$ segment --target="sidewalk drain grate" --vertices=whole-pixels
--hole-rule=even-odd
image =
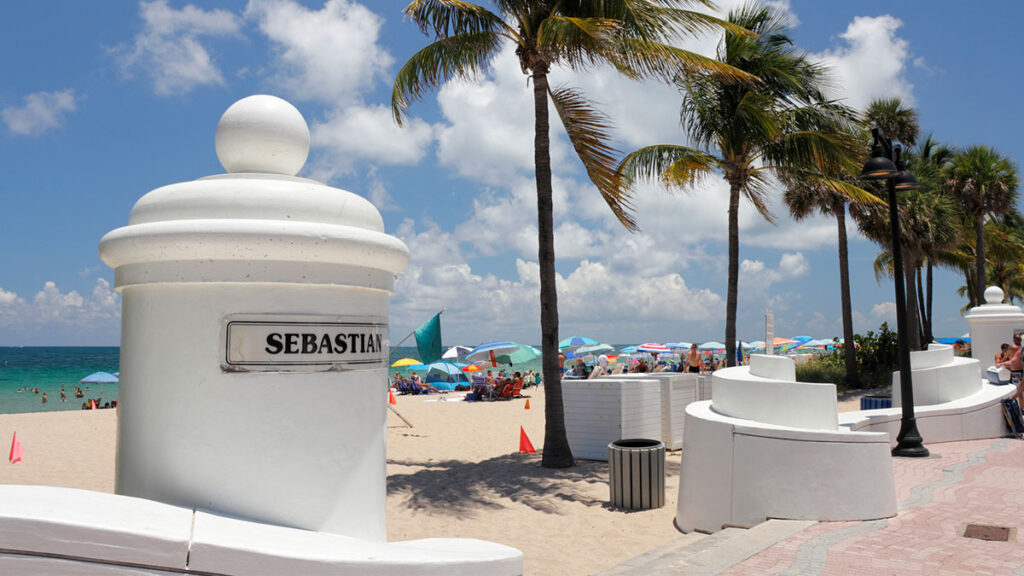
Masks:
[[[1009,541],[1015,532],[1015,528],[990,525],[972,524],[967,524],[962,533],[962,537],[991,541],[1000,541],[1005,542]]]

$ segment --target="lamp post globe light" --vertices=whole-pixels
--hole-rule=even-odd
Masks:
[[[865,164],[860,177],[865,180],[885,180],[887,185],[891,243],[894,271],[895,295],[902,414],[900,430],[897,437],[897,444],[892,450],[892,456],[923,457],[930,455],[917,429],[914,407],[908,328],[906,320],[907,307],[901,242],[898,216],[897,191],[918,189],[920,185],[914,176],[905,169],[900,155],[901,149],[877,128],[872,130],[873,142],[871,156]]]

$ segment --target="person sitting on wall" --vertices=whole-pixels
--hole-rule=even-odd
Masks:
[[[1015,396],[1020,407],[1024,402],[1024,358],[1022,358],[1022,343],[1020,334],[1014,334],[1013,339],[1013,344],[1007,350],[1008,359],[1001,362],[997,363],[997,367],[1005,367],[1009,369],[1011,373],[1011,383],[1017,388]]]
[[[953,347],[953,351],[955,356],[966,356],[967,348],[966,344],[963,339],[959,339],[954,342]]]

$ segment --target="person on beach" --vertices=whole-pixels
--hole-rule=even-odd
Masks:
[[[953,351],[955,356],[966,356],[966,344],[963,339],[959,339],[954,342],[953,347]]]
[[[567,358],[563,352],[559,352],[558,359],[559,374],[564,374],[565,372],[564,364]]]
[[[1011,384],[1017,387],[1015,396],[1019,406],[1024,405],[1024,358],[1022,358],[1022,350],[1023,352],[1021,334],[1014,334],[1013,339],[1013,344],[1007,348],[1006,353],[1007,359],[997,363],[997,367],[1005,367],[1009,369],[1011,373]]]
[[[66,393],[64,388],[62,385],[61,392],[61,402],[66,402]]]
[[[48,399],[47,400],[47,395],[44,391],[42,394],[42,403],[47,403]]]
[[[691,344],[691,346],[687,358],[687,371],[690,373],[701,373],[701,359],[697,344]]]

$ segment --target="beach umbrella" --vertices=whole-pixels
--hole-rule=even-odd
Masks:
[[[102,396],[102,385],[105,383],[115,383],[119,382],[119,378],[110,373],[101,371],[93,373],[80,380],[80,383],[89,384],[100,384],[100,392]]]
[[[96,372],[80,380],[80,383],[92,384],[115,383],[119,382],[119,379],[114,375],[107,372]]]
[[[586,346],[598,345],[600,342],[591,338],[579,336],[573,336],[562,340],[558,343],[559,350],[574,349]]]
[[[483,369],[479,366],[475,364],[470,364],[462,368],[463,373],[464,372],[476,372],[481,370]]]
[[[492,363],[511,364],[518,364],[530,361],[541,355],[535,347],[508,341],[495,341],[479,345],[466,355],[466,359],[473,362],[483,362],[488,361]]]
[[[412,371],[419,371],[428,370],[429,366],[425,364],[419,363],[415,363],[417,364],[413,364],[405,366],[406,369]]]
[[[668,354],[672,352],[670,348],[662,344],[654,343],[647,343],[637,346],[636,351],[639,352],[654,354]]]
[[[632,346],[627,346],[623,348],[619,351],[621,355],[622,354],[626,354],[626,355],[635,353],[637,350],[638,346],[634,345],[630,345]]]
[[[579,347],[574,351],[574,355],[597,354],[613,351],[614,347],[607,344],[599,343],[598,344]]]
[[[391,364],[391,367],[405,367],[420,364],[420,361],[412,358],[403,358]]]
[[[781,346],[795,342],[796,341],[788,338],[778,337],[773,338],[773,346],[775,350],[779,350]],[[762,342],[756,349],[762,349],[766,348],[766,343]]]
[[[450,348],[442,355],[442,359],[448,360],[455,359],[465,356],[472,350],[472,347],[457,345]]]
[[[702,351],[710,351],[715,352],[724,351],[725,347],[725,344],[715,341],[711,341],[700,344],[697,348]]]
[[[786,352],[796,349],[813,340],[813,336],[800,335],[802,336],[796,336],[792,338],[790,343],[788,343],[781,348],[781,351]]]
[[[693,344],[689,342],[674,342],[672,343],[667,343],[664,345],[671,349],[675,350],[684,349],[688,350]]]

